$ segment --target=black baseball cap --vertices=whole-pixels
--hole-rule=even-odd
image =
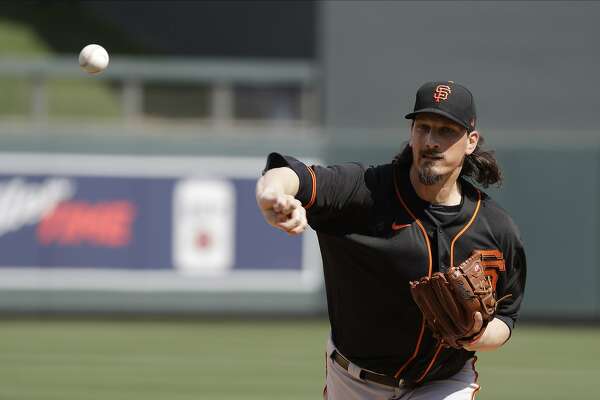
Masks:
[[[406,119],[414,119],[417,114],[424,113],[431,113],[443,116],[463,126],[470,131],[475,130],[476,118],[476,114],[474,101],[472,93],[465,87],[452,81],[434,81],[423,84],[417,91],[414,111],[405,116]]]

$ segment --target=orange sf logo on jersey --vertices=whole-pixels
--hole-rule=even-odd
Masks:
[[[502,252],[498,250],[479,250],[482,256],[482,260],[481,264],[484,269],[484,273],[491,278],[493,288],[495,293],[499,274],[499,272],[503,272],[506,271],[505,261]]]
[[[439,103],[439,102],[443,100],[447,100],[449,95],[452,93],[450,86],[446,85],[438,85],[435,90],[434,94],[433,95],[434,100]]]

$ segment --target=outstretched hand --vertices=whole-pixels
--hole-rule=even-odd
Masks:
[[[291,235],[296,235],[302,233],[308,225],[306,215],[306,211],[302,206],[301,202],[290,195],[279,193],[269,190],[265,190],[257,193],[257,203],[267,223]]]

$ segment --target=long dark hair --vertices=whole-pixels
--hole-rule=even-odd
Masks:
[[[492,185],[499,187],[501,186],[503,178],[500,168],[494,155],[494,151],[490,150],[482,149],[484,142],[484,138],[480,135],[478,144],[473,152],[465,157],[461,171],[460,176],[475,182],[486,188]],[[400,153],[394,159],[394,161],[402,164],[411,165],[413,160],[412,150],[411,146],[407,143]]]

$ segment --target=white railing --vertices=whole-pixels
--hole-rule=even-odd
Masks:
[[[314,124],[317,120],[318,101],[317,97],[318,79],[316,70],[312,63],[300,61],[229,60],[177,58],[135,58],[115,56],[111,58],[109,68],[100,74],[92,76],[95,79],[121,82],[121,104],[122,114],[126,121],[138,121],[143,115],[144,84],[153,82],[203,84],[210,88],[210,102],[209,119],[213,125],[230,125],[234,120],[234,98],[236,85],[249,85],[271,87],[277,85],[285,85],[298,88],[300,109],[300,122]],[[86,78],[86,73],[79,68],[77,56],[64,56],[53,58],[31,59],[0,58],[0,78],[24,78],[32,82],[32,90],[29,111],[33,121],[47,121],[48,115],[47,80],[52,79],[79,79]]]

